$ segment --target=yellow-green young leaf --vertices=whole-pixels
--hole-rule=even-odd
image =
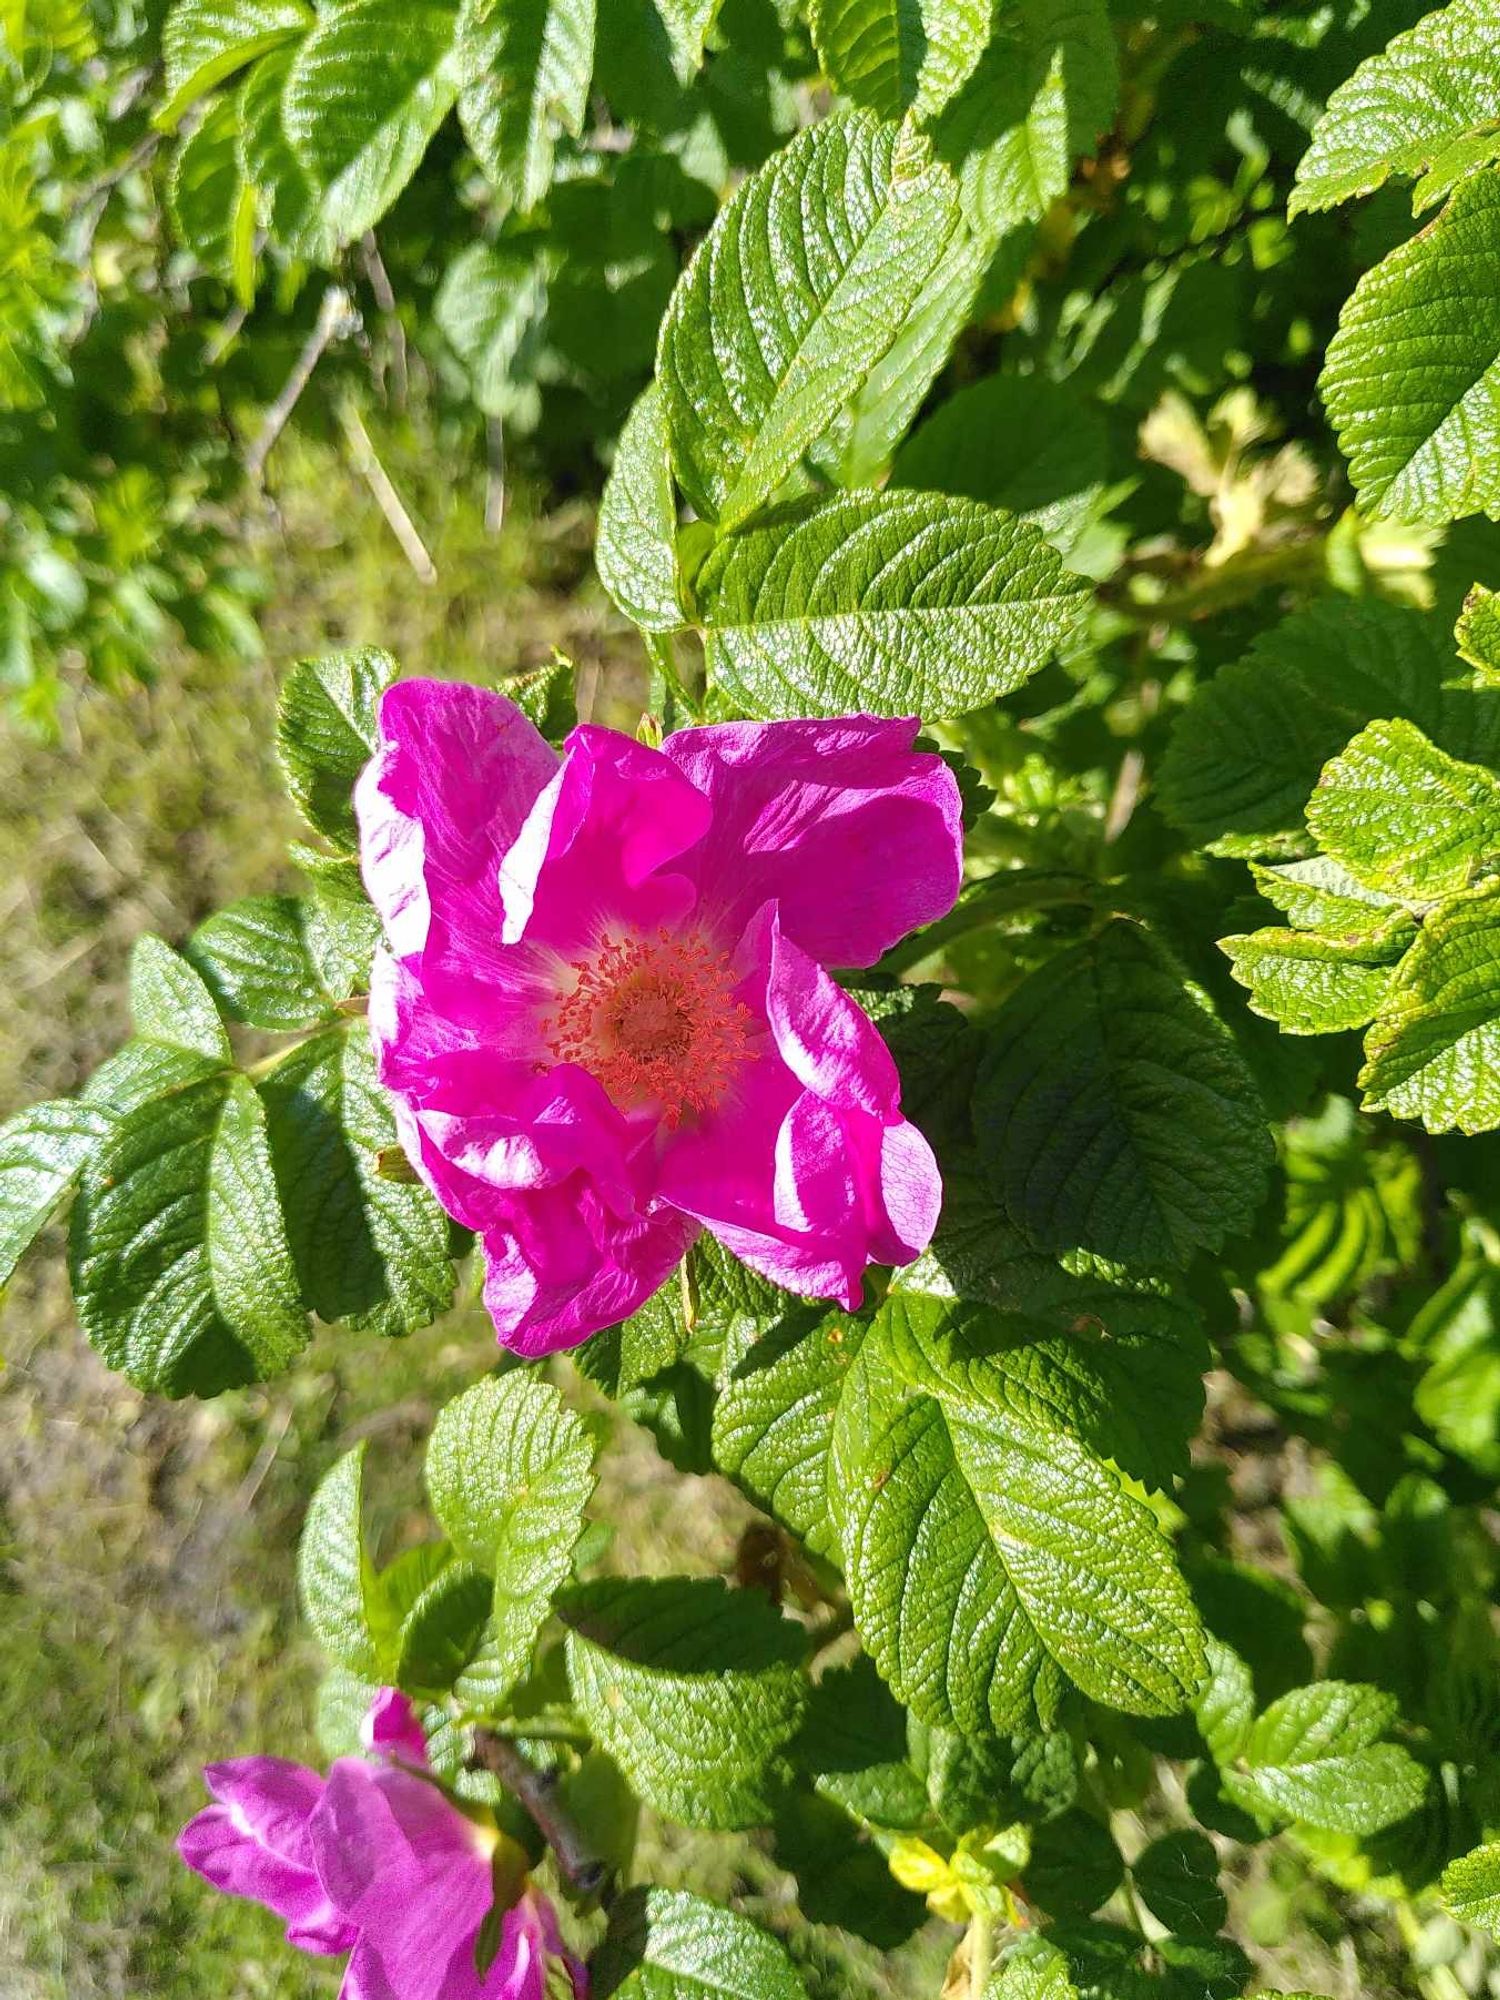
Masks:
[[[1331,96],[1298,168],[1288,213],[1324,209],[1383,185],[1389,177],[1423,177],[1413,199],[1417,211],[1442,199],[1460,179],[1500,156],[1500,4],[1495,0],[1449,0],[1364,63]]]
[[[1435,224],[1398,248],[1364,277],[1345,306],[1319,385],[1365,514],[1439,525],[1478,511],[1500,518],[1500,292],[1489,279],[1500,250],[1500,173],[1488,170],[1463,184]]]
[[[137,939],[130,956],[129,986],[132,1020],[138,1037],[198,1054],[217,1062],[230,1062],[233,1052],[212,996],[198,972],[159,937],[147,932]]]
[[[1201,687],[1178,720],[1158,774],[1157,797],[1167,816],[1196,844],[1224,854],[1256,856],[1305,851],[1304,811],[1324,765],[1365,725],[1376,718],[1405,717],[1452,756],[1487,763],[1500,757],[1500,701],[1493,695],[1443,687],[1454,676],[1451,649],[1440,627],[1429,617],[1371,599],[1332,598],[1319,602],[1264,632],[1243,659],[1221,669]]]
[[[1336,862],[1323,855],[1281,865],[1251,864],[1251,872],[1261,894],[1285,915],[1297,930],[1359,935],[1380,924],[1396,907],[1394,898],[1367,887]]]
[[[277,746],[288,791],[310,824],[338,847],[357,850],[358,830],[351,799],[353,784],[375,749],[379,698],[398,672],[394,658],[379,649],[365,648],[297,662],[284,683],[278,707]]]
[[[1078,2000],[1078,1990],[1071,1979],[1067,1957],[1040,1934],[1031,1934],[1016,1941],[1004,1955],[984,1992],[983,2000]]]
[[[1401,1746],[1382,1740],[1398,1715],[1394,1697],[1372,1686],[1328,1681],[1292,1690],[1255,1721],[1224,1780],[1226,1792],[1237,1803],[1269,1823],[1291,1821],[1331,1832],[1366,1835],[1391,1825],[1417,1809],[1426,1793],[1429,1775]]]
[[[719,541],[696,578],[695,593],[711,680],[752,716],[920,713],[933,719],[965,713],[1013,690],[1041,668],[1078,625],[1089,604],[1087,584],[1067,571],[1041,534],[1007,514],[943,495],[889,490],[831,499],[790,521],[756,527]]]
[[[961,1400],[921,1394],[905,1407],[864,1459],[850,1511],[845,1553],[850,1592],[863,1642],[893,1690],[921,1719],[969,1734],[1003,1733],[1053,1719],[1067,1677],[1093,1699],[1137,1714],[1168,1715],[1188,1706],[1205,1670],[1200,1624],[1172,1553],[1149,1509],[1122,1490],[1118,1477],[1058,1427],[1012,1407],[1004,1392],[970,1381]]]
[[[1366,1063],[1360,1079],[1367,1107],[1419,1120],[1431,1131],[1485,1132],[1500,1123],[1500,884],[1490,882],[1440,905],[1426,920],[1366,1035]]]
[[[62,1099],[35,1104],[0,1125],[0,1290],[8,1283],[21,1256],[70,1191],[91,1151],[104,1143],[110,1131],[110,1120],[102,1110],[85,1102]]]
[[[1120,88],[1115,33],[1106,0],[1016,0],[997,12],[996,31],[977,69],[934,128],[937,151],[958,173],[964,213],[981,240],[993,244],[1008,231],[1040,219],[1069,186],[1076,159],[1092,153],[1111,124]]]
[[[582,133],[595,57],[596,0],[463,0],[462,59],[464,87],[458,113],[467,139],[491,184],[524,212],[535,207],[549,191],[557,133]]]
[[[1265,1192],[1272,1145],[1254,1079],[1205,996],[1142,927],[1117,919],[1090,940],[1057,955],[1024,982],[993,1018],[974,1100],[975,1137],[991,1188],[1007,1213],[1038,1250],[1085,1250],[1127,1264],[1158,1267],[1185,1264],[1199,1248],[1212,1249],[1249,1224]]]
[[[253,296],[253,242],[255,219],[255,194],[241,171],[238,97],[226,97],[215,105],[175,153],[169,184],[169,202],[176,233],[204,271],[232,284],[241,303],[248,304]]]
[[[670,446],[660,391],[654,382],[638,397],[622,429],[600,507],[594,557],[601,580],[619,608],[641,629],[658,633],[676,630],[686,621],[679,599],[676,549],[677,509],[670,462]]]
[[[1468,593],[1455,631],[1455,641],[1461,658],[1475,669],[1479,682],[1485,685],[1500,683],[1500,594],[1476,583]]]
[[[776,1792],[787,1773],[787,1747],[800,1722],[807,1686],[801,1665],[806,1641],[800,1628],[781,1618],[758,1592],[728,1590],[718,1579],[603,1580],[576,1588],[560,1598],[557,1609],[568,1627],[567,1660],[574,1700],[596,1740],[618,1763],[645,1804],[686,1825],[729,1830],[769,1821]]]
[[[468,368],[476,405],[488,414],[508,420],[534,421],[540,405],[535,368],[546,322],[547,296],[545,276],[536,256],[479,242],[470,245],[447,267],[432,306],[436,324]]]
[[[909,111],[919,118],[930,117],[962,86],[983,53],[991,31],[991,0],[813,0],[809,19],[815,47],[827,78],[839,92],[887,119],[898,120]]]
[[[1500,1938],[1500,1841],[1476,1849],[1450,1863],[1443,1873],[1442,1884],[1443,1900],[1450,1912],[1462,1922]]]
[[[277,1196],[261,1105],[245,1077],[216,1069],[131,1109],[118,1119],[108,1142],[88,1157],[72,1217],[70,1267],[80,1323],[102,1356],[141,1388],[170,1395],[208,1395],[278,1373],[306,1343],[308,1329]]]
[[[1307,808],[1307,827],[1324,850],[1369,888],[1414,901],[1427,901],[1464,888],[1500,853],[1500,779],[1483,766],[1457,761],[1438,749],[1410,721],[1382,720],[1370,723],[1323,772]]]
[[[302,1298],[322,1319],[393,1336],[429,1325],[451,1306],[455,1282],[447,1217],[421,1181],[393,1179],[383,1168],[383,1157],[399,1149],[390,1098],[378,1082],[367,1024],[359,1018],[340,1022],[293,1047],[260,1082],[272,1162]]]
[[[365,1547],[362,1516],[364,1441],[338,1460],[320,1482],[307,1511],[298,1550],[299,1587],[304,1613],[318,1643],[338,1666],[367,1679],[378,1679],[382,1668],[375,1634],[380,1625],[379,1586]]]
[[[243,66],[313,25],[313,12],[297,0],[179,0],[168,15],[161,33],[166,99],[154,122],[163,129],[171,129],[189,106]]]
[[[284,87],[283,116],[286,135],[318,189],[324,224],[339,243],[357,239],[385,213],[411,178],[433,136],[455,102],[462,76],[456,45],[459,19],[457,0],[334,0],[299,47]]]
[[[538,1633],[550,1613],[554,1593],[567,1580],[594,1484],[594,1448],[581,1419],[567,1408],[554,1386],[517,1369],[479,1383],[446,1406],[434,1427],[425,1470],[435,1513],[461,1554],[494,1578],[488,1623],[460,1690],[470,1705],[496,1705],[526,1672]]]
[[[1365,1027],[1377,1012],[1394,978],[1396,965],[1416,934],[1415,925],[1402,912],[1380,925],[1355,936],[1273,928],[1220,940],[1220,947],[1230,959],[1235,978],[1249,990],[1251,1009],[1294,1035],[1320,1035]]]
[[[255,63],[239,93],[239,160],[242,177],[258,200],[261,220],[269,235],[287,251],[316,263],[330,263],[337,250],[337,237],[328,225],[317,186],[287,137],[283,114],[284,91],[296,52],[293,43],[282,43]]]
[[[802,133],[742,185],[721,212],[673,293],[661,333],[657,365],[678,481],[700,513],[727,528],[735,526],[775,493],[803,455],[855,398],[923,300],[960,230],[956,188],[918,135],[862,115],[829,118]]]
[[[779,1943],[747,1919],[684,1892],[642,1888],[629,1891],[611,1905],[608,1934],[590,1963],[590,1991],[595,2000],[807,2000],[806,1990]]]

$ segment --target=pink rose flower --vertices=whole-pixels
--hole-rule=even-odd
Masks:
[[[465,1815],[431,1779],[419,1722],[404,1695],[384,1689],[372,1705],[362,1736],[376,1761],[340,1758],[325,1777],[287,1760],[262,1755],[210,1765],[203,1776],[215,1803],[197,1815],[178,1837],[184,1862],[219,1889],[259,1901],[286,1921],[288,1942],[316,1955],[350,1954],[340,2000],[546,2000],[548,1960],[564,1964],[578,2000],[585,2000],[587,1982],[583,1967],[565,1951],[550,1903],[528,1882],[503,1918],[498,1951],[483,1977],[476,1967],[476,1939],[495,1898],[493,1852],[504,1836]]]
[[[575,728],[560,757],[507,698],[472,686],[415,680],[392,686],[380,706],[381,747],[355,787],[365,882],[387,928],[369,999],[374,1044],[409,1159],[450,1214],[479,1234],[487,1257],[486,1301],[504,1344],[530,1356],[572,1345],[635,1311],[665,1279],[703,1226],[749,1266],[794,1292],[858,1304],[869,1263],[905,1264],[927,1247],[940,1209],[941,1179],[926,1139],[901,1115],[897,1071],[880,1034],[825,969],[868,967],[910,929],[946,913],[960,889],[961,825],[957,783],[940,757],[912,750],[917,722],[854,718],[689,728],[654,750],[602,727]]]

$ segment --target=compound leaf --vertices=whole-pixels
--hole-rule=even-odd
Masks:
[[[1427,1788],[1427,1773],[1402,1747],[1381,1740],[1398,1713],[1395,1698],[1374,1687],[1335,1680],[1291,1690],[1256,1719],[1232,1768],[1224,1773],[1225,1789],[1238,1805],[1271,1821],[1294,1821],[1335,1833],[1371,1834],[1402,1819],[1420,1805]]]

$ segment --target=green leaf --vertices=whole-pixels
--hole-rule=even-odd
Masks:
[[[1482,1132],[1500,1124],[1500,885],[1491,881],[1442,905],[1427,918],[1366,1034],[1366,1065],[1360,1076],[1366,1107],[1420,1120],[1431,1131]]]
[[[608,1934],[590,1964],[590,1991],[596,2000],[720,2000],[807,2000],[806,1991],[779,1943],[747,1919],[683,1892],[638,1888],[617,1899],[611,1908]]]
[[[358,239],[387,211],[415,172],[431,139],[455,103],[462,75],[457,51],[458,11],[454,0],[334,0],[301,45],[286,80],[283,107],[286,135],[316,184],[325,225],[341,243]]]
[[[809,1328],[800,1314],[755,1346],[721,1390],[713,1415],[713,1453],[718,1465],[817,1554],[836,1561],[839,1547],[838,1495],[831,1490],[831,1448],[835,1421],[866,1331],[861,1323],[842,1314],[830,1314]]]
[[[1013,993],[993,1021],[974,1101],[975,1131],[989,1183],[1007,1213],[1039,1250],[1084,1250],[1143,1266],[1181,1265],[1248,1225],[1265,1192],[1271,1145],[1256,1087],[1233,1040],[1203,995],[1141,926],[1117,919],[1087,941],[1055,956]]]
[[[550,1612],[554,1594],[568,1578],[594,1483],[594,1448],[581,1419],[567,1408],[555,1388],[534,1376],[518,1370],[480,1382],[444,1408],[434,1428],[425,1465],[434,1512],[461,1554],[494,1577],[483,1646],[466,1685],[466,1699],[497,1705],[527,1671],[538,1633]]]
[[[655,0],[656,11],[666,29],[672,53],[673,66],[680,82],[686,85],[702,66],[705,40],[722,0]]]
[[[677,510],[661,392],[653,382],[637,399],[622,429],[600,507],[594,555],[599,575],[617,606],[641,629],[653,632],[673,632],[686,622],[679,599],[676,550]]]
[[[861,116],[829,118],[803,132],[740,187],[721,212],[673,294],[661,332],[658,366],[677,478],[701,515],[731,529],[779,489],[803,453],[826,431],[896,341],[950,250],[959,225],[956,190],[918,136]]]
[[[826,76],[838,91],[886,119],[898,120],[909,110],[918,118],[930,117],[960,88],[975,67],[989,39],[991,8],[988,0],[860,0],[812,0],[810,23],[814,44]]]
[[[1063,1431],[1017,1409],[989,1384],[969,1383],[963,1402],[920,1395],[904,1408],[862,1465],[846,1545],[849,1588],[863,1642],[897,1695],[922,1719],[970,1733],[1012,1730],[1038,1716],[1045,1727],[1056,1709],[1064,1674],[1092,1698],[1137,1714],[1170,1714],[1186,1706],[1205,1670],[1198,1621],[1168,1545],[1147,1508],[1121,1490],[1118,1479]]]
[[[1377,718],[1406,717],[1452,756],[1487,762],[1500,750],[1500,709],[1493,696],[1444,689],[1452,673],[1451,651],[1440,627],[1428,618],[1371,599],[1315,603],[1261,635],[1244,659],[1221,670],[1202,687],[1177,722],[1158,776],[1157,797],[1168,817],[1196,844],[1231,856],[1305,851],[1304,812],[1322,770],[1362,727]]]
[[[299,661],[285,680],[278,708],[277,745],[288,791],[310,825],[338,846],[352,852],[358,848],[358,831],[351,800],[352,785],[376,748],[378,700],[399,671],[393,657],[379,649],[367,648]]]
[[[1337,334],[1329,347],[1319,387],[1363,511],[1373,517],[1442,524],[1478,510],[1500,518],[1500,457],[1492,448],[1500,399],[1500,297],[1487,275],[1500,251],[1500,173],[1490,171],[1465,182],[1437,221],[1366,274],[1343,309]]]
[[[1088,607],[1087,585],[1063,569],[1060,559],[1036,530],[1001,512],[938,494],[890,491],[830,499],[803,515],[727,537],[712,550],[695,583],[711,678],[738,706],[755,716],[919,713],[933,720],[979,708],[1024,683],[1077,626]]]
[[[281,896],[248,897],[211,916],[190,936],[184,954],[204,980],[218,1005],[232,1018],[272,1032],[287,1032],[329,1019],[336,1000],[323,986],[312,958],[306,933],[307,911],[301,899]]]
[[[972,1390],[1002,1398],[1012,1408],[1043,1426],[1057,1425],[1101,1457],[1112,1458],[1128,1472],[1161,1488],[1187,1469],[1187,1447],[1203,1415],[1203,1376],[1211,1360],[1202,1332],[1168,1301],[1145,1294],[1100,1292],[1099,1310],[1080,1309],[1061,1332],[1040,1319],[971,1301],[950,1301],[897,1286],[876,1321],[891,1365],[908,1386],[961,1400]]]
[[[167,190],[174,228],[203,271],[233,284],[239,302],[248,306],[253,297],[255,198],[241,171],[239,109],[237,98],[219,100],[176,151]]]
[[[347,1671],[368,1680],[379,1680],[381,1668],[375,1636],[380,1621],[378,1584],[365,1547],[362,1520],[363,1466],[365,1445],[363,1441],[338,1460],[320,1482],[308,1507],[298,1550],[298,1580],[304,1613],[315,1638],[331,1659]]]
[[[522,212],[532,210],[547,194],[552,178],[554,150],[559,129],[577,138],[583,130],[594,63],[597,0],[465,0],[462,51],[464,89],[458,109],[466,138],[491,184]]]
[[[1000,12],[994,36],[967,86],[946,111],[934,133],[938,153],[957,170],[965,215],[982,240],[995,244],[1007,231],[1040,219],[1068,189],[1076,159],[1092,152],[1113,118],[1120,87],[1115,32],[1105,0],[1018,0]]]
[[[1318,1035],[1363,1027],[1376,1015],[1391,985],[1397,965],[1416,932],[1411,920],[1398,913],[1392,920],[1363,934],[1326,936],[1315,932],[1270,928],[1221,940],[1220,947],[1230,959],[1235,978],[1249,989],[1251,1009],[1294,1035]]]
[[[481,1645],[490,1609],[492,1591],[491,1578],[480,1569],[462,1561],[446,1564],[418,1596],[401,1626],[395,1674],[396,1685],[411,1693],[439,1700],[453,1689]]]
[[[861,1654],[848,1666],[828,1669],[810,1691],[804,1722],[792,1750],[799,1771],[812,1777],[816,1791],[862,1823],[894,1831],[911,1831],[928,1824],[931,1816],[926,1788],[907,1757],[907,1719],[866,1654]]]
[[[1398,1714],[1395,1699],[1377,1688],[1333,1680],[1290,1691],[1255,1721],[1239,1753],[1236,1768],[1225,1773],[1225,1788],[1233,1800],[1264,1819],[1297,1822],[1332,1832],[1368,1835],[1395,1823],[1420,1806],[1428,1785],[1427,1772],[1400,1746],[1381,1740]]]
[[[20,1112],[0,1126],[0,1291],[9,1283],[19,1259],[68,1194],[91,1153],[105,1142],[111,1129],[109,1118],[100,1109],[81,1101],[59,1099],[40,1103]]]
[[[337,240],[325,217],[320,192],[287,136],[283,112],[286,82],[297,51],[286,42],[256,62],[241,90],[239,104],[239,161],[241,176],[259,199],[262,220],[270,236],[287,251],[316,263],[330,263],[337,251]]]
[[[479,242],[469,245],[448,265],[433,302],[433,319],[468,369],[477,406],[488,415],[533,422],[540,403],[535,375],[537,352],[544,332],[547,301],[545,274],[536,256]]]
[[[1455,642],[1462,659],[1474,668],[1479,685],[1492,686],[1500,681],[1500,594],[1476,583],[1467,594],[1455,631]]]
[[[228,1063],[233,1052],[211,995],[195,968],[156,935],[147,932],[137,939],[130,956],[129,981],[131,1013],[136,1033],[142,1038],[201,1055],[213,1061]]]
[[[313,13],[298,0],[177,0],[162,29],[162,50],[167,100],[154,119],[157,127],[170,130],[192,104],[240,68],[312,25]]]
[[[898,452],[892,477],[897,486],[944,492],[1008,510],[1032,524],[1065,554],[1104,494],[1107,469],[1107,432],[1101,415],[1072,388],[1036,376],[994,375],[949,397]]]
[[[1442,1892],[1445,1905],[1458,1920],[1500,1938],[1500,1841],[1478,1848],[1452,1861],[1443,1872]]]
[[[1220,1930],[1228,1915],[1227,1899],[1219,1885],[1217,1854],[1212,1842],[1200,1831],[1184,1829],[1158,1836],[1131,1864],[1131,1874],[1137,1890],[1153,1914],[1173,1932],[1211,1938]]]
[[[1250,864],[1259,892],[1285,914],[1296,929],[1361,934],[1376,926],[1396,908],[1394,899],[1361,883],[1338,863],[1322,855],[1282,865]]]
[[[1464,888],[1500,853],[1500,779],[1485,767],[1449,758],[1407,720],[1383,720],[1370,723],[1325,769],[1307,807],[1307,827],[1326,852],[1369,888],[1409,900],[1427,901]]]
[[[450,1307],[455,1286],[447,1219],[429,1190],[420,1182],[390,1179],[382,1170],[382,1157],[399,1145],[390,1101],[378,1082],[366,1023],[356,1018],[316,1034],[289,1051],[260,1082],[273,1166],[302,1297],[321,1318],[396,1336],[430,1324]]]
[[[1380,1273],[1412,1264],[1421,1250],[1421,1169],[1409,1149],[1399,1145],[1378,1145],[1347,1099],[1331,1096],[1319,1117],[1291,1119],[1283,1129],[1282,1144],[1286,1191],[1281,1250],[1259,1277],[1262,1290],[1318,1306],[1348,1296]]]
[[[1067,1957],[1041,1935],[1033,1934],[1019,1939],[1005,1955],[984,1995],[984,2000],[1079,2000],[1078,1991],[1071,1979]]]
[[[683,1824],[723,1830],[763,1823],[771,1817],[773,1795],[786,1769],[786,1748],[800,1721],[807,1686],[800,1667],[806,1639],[800,1628],[780,1618],[765,1598],[749,1591],[729,1591],[716,1579],[671,1578],[652,1580],[606,1580],[579,1587],[560,1598],[557,1609],[568,1626],[567,1661],[575,1702],[596,1740],[618,1763],[645,1804]]]
[[[1500,155],[1500,11],[1495,0],[1450,0],[1365,62],[1332,94],[1298,168],[1288,214],[1325,209],[1382,186],[1388,178],[1424,176],[1413,201],[1418,211],[1444,198],[1457,180]]]
[[[1423,1305],[1412,1323],[1408,1339],[1425,1364],[1413,1398],[1415,1410],[1447,1450],[1486,1469],[1496,1464],[1496,1446],[1500,1439],[1500,1289],[1495,1268],[1487,1260],[1465,1260]]]
[[[1211,1633],[1204,1639],[1209,1676],[1195,1698],[1194,1713],[1201,1733],[1218,1766],[1228,1765],[1240,1753],[1255,1719],[1255,1687],[1249,1666],[1230,1646]]]

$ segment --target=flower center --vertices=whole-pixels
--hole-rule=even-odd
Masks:
[[[749,1010],[733,997],[737,978],[727,956],[699,939],[674,936],[663,930],[648,938],[617,939],[606,935],[596,956],[572,964],[578,981],[549,1022],[548,1049],[556,1061],[576,1063],[595,1076],[616,1103],[626,1110],[651,1101],[661,1105],[666,1124],[675,1127],[686,1113],[714,1109],[751,1051],[748,1045]]]

